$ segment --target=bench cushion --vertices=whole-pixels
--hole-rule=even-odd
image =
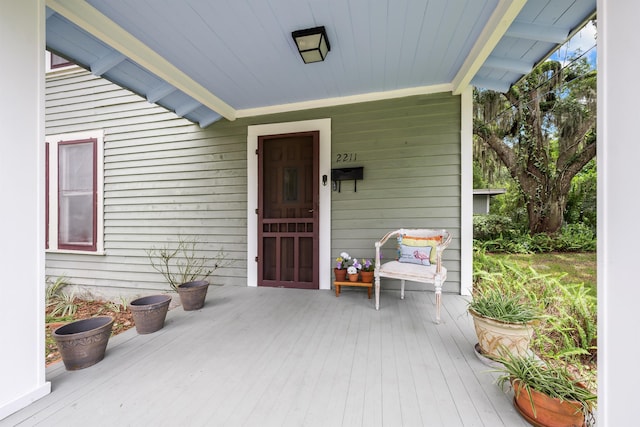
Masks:
[[[436,265],[432,264],[429,266],[407,263],[403,263],[396,261],[391,261],[381,265],[379,272],[380,277],[390,277],[398,279],[402,279],[426,283],[434,283],[436,272]],[[444,283],[447,275],[447,269],[443,265],[441,268],[441,278]]]

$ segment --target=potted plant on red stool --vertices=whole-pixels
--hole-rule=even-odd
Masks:
[[[335,281],[342,282],[346,281],[347,270],[348,264],[351,259],[348,253],[342,252],[338,258],[336,258],[336,265],[334,269]]]
[[[369,259],[364,259],[362,263],[362,268],[361,266],[360,273],[361,281],[365,283],[371,283],[373,282],[374,270],[375,267],[373,262]]]

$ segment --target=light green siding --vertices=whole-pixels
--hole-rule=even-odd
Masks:
[[[354,193],[353,182],[342,182],[341,192],[332,192],[331,257],[344,250],[358,256],[373,257],[373,242],[390,230],[402,227],[448,228],[455,239],[445,254],[445,263],[450,273],[445,291],[459,292],[460,166],[460,97],[447,94],[428,95],[257,117],[230,122],[223,120],[203,129],[106,81],[83,72],[47,77],[46,126],[48,135],[98,129],[104,131],[104,231],[105,255],[47,253],[47,274],[54,277],[64,275],[74,284],[100,287],[94,292],[113,295],[144,292],[153,289],[165,289],[160,276],[151,269],[144,250],[175,240],[177,234],[199,236],[202,246],[212,255],[223,248],[233,264],[215,273],[212,283],[246,286],[247,174],[247,126],[251,125],[331,117],[332,121],[332,168],[364,166],[364,177]],[[338,154],[353,153],[357,161],[338,162]],[[391,248],[385,255],[393,256]]]
[[[213,256],[222,248],[233,264],[216,272],[211,283],[228,285],[246,285],[246,125],[225,122],[220,126],[204,131],[197,126],[111,83],[84,72],[47,79],[46,106],[47,135],[97,129],[104,130],[104,233],[105,255],[47,253],[47,274],[54,277],[64,275],[74,284],[99,287],[93,292],[113,296],[145,292],[151,289],[168,290],[160,275],[151,268],[145,250],[176,241],[178,233],[185,236],[197,235],[203,249]]]
[[[449,94],[437,94],[370,103],[361,107],[357,105],[340,108],[340,114],[332,114],[332,167],[364,166],[364,180],[357,182],[357,193],[349,181],[343,182],[341,192],[334,192],[332,199],[332,253],[336,256],[344,249],[353,256],[372,258],[374,254],[374,242],[389,231],[401,228],[447,228],[455,238],[444,254],[444,262],[449,271],[444,291],[460,292],[460,252],[459,248],[460,224],[460,98]],[[336,164],[338,153],[357,153],[357,162]],[[395,246],[386,245],[383,254],[387,259],[395,256]]]

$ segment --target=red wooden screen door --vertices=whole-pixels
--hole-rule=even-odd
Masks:
[[[319,278],[318,259],[319,253],[318,230],[318,210],[319,188],[318,176],[319,132],[314,132],[258,137],[258,144],[258,286],[266,286],[315,289],[319,289]]]

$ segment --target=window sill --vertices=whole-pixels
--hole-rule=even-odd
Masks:
[[[89,251],[74,250],[64,249],[47,249],[46,248],[45,253],[58,254],[78,254],[87,255],[98,256],[102,256],[106,255],[106,251],[95,251],[97,252]]]

